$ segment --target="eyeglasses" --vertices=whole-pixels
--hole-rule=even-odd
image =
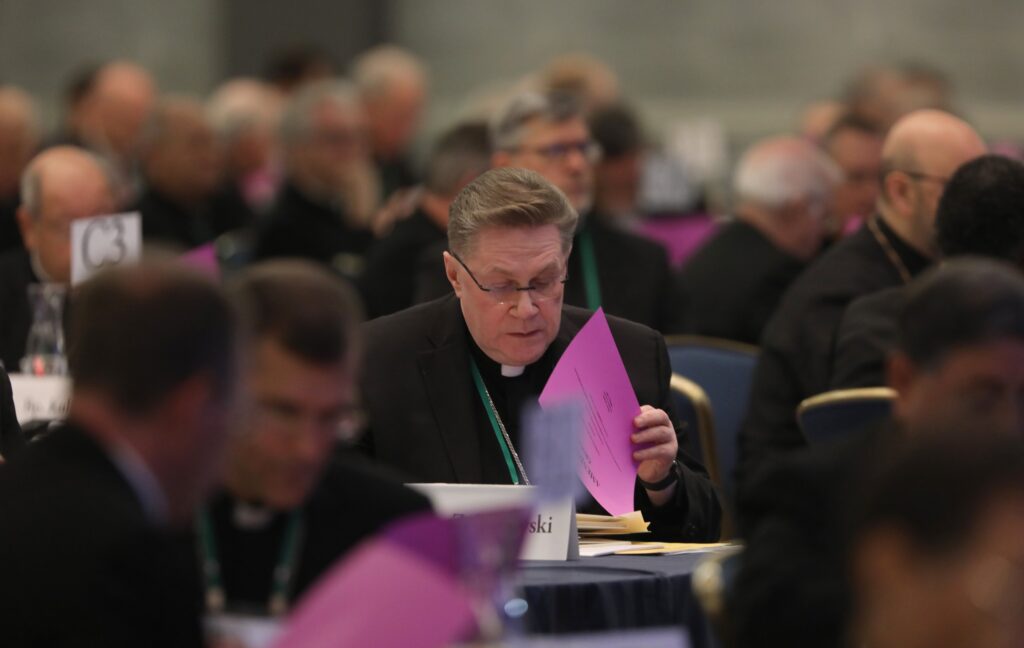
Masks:
[[[934,175],[924,173],[910,170],[894,169],[894,172],[898,171],[916,180],[923,181],[930,180],[938,183],[944,186],[948,183],[950,179],[945,177]]]
[[[351,442],[358,438],[366,423],[365,411],[355,405],[348,405],[341,410],[325,416],[315,417],[314,429],[320,434],[338,441]],[[270,400],[266,401],[258,400],[256,404],[263,419],[281,434],[296,438],[305,429],[310,415],[289,404]]]
[[[508,149],[512,152],[523,152],[537,155],[552,163],[566,161],[572,153],[578,153],[589,162],[595,162],[601,157],[602,151],[600,145],[591,139],[586,141],[566,142],[556,143],[542,147],[532,148],[521,147]]]
[[[466,271],[472,280],[480,290],[487,293],[499,303],[504,305],[518,303],[520,292],[529,292],[531,300],[535,303],[539,303],[555,299],[561,295],[564,285],[568,278],[567,272],[561,274],[561,278],[536,279],[526,286],[519,286],[512,282],[491,286],[485,286],[478,281],[475,276],[465,263],[453,252],[449,252]]]

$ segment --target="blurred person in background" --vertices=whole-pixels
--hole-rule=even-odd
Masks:
[[[357,278],[363,270],[364,256],[373,240],[367,221],[379,203],[379,189],[369,147],[365,114],[355,87],[345,81],[329,80],[306,85],[290,99],[282,116],[280,130],[285,176],[285,181],[265,226],[258,235],[255,250],[256,259],[275,257],[301,257],[323,263],[346,277]]]
[[[916,62],[900,63],[867,67],[856,75],[847,86],[844,99],[849,111],[859,117],[875,124],[884,133],[902,117],[916,110],[933,109],[952,112],[952,86],[943,73],[925,64]]]
[[[592,112],[588,119],[588,126],[594,139],[601,148],[601,156],[594,166],[594,209],[623,224],[635,222],[639,215],[638,203],[641,189],[645,146],[644,137],[640,122],[633,110],[623,103],[599,108]]]
[[[207,115],[224,149],[225,179],[229,186],[239,193],[255,213],[264,213],[271,205],[281,180],[280,173],[279,144],[277,134],[283,104],[280,93],[264,82],[254,78],[232,78],[218,87],[207,102]]]
[[[469,122],[456,126],[442,134],[434,146],[426,165],[423,186],[416,209],[412,215],[396,223],[393,230],[370,249],[365,271],[359,283],[369,318],[390,314],[413,305],[416,291],[416,277],[422,263],[435,268],[440,252],[435,248],[446,245],[448,214],[450,203],[462,188],[489,168],[491,152],[487,124],[482,122]]]
[[[380,181],[381,199],[385,199],[397,190],[413,186],[417,181],[411,161],[411,147],[418,132],[422,114],[427,100],[427,73],[421,61],[408,51],[393,45],[382,45],[369,50],[358,57],[352,67],[351,76],[359,91],[366,117],[370,145]]]
[[[22,248],[22,240],[15,214],[20,203],[19,186],[22,172],[38,148],[40,141],[40,132],[33,100],[27,93],[13,86],[0,86],[0,252]]]
[[[264,64],[263,78],[284,98],[288,98],[307,84],[328,80],[336,74],[336,66],[331,56],[323,48],[309,44],[294,44],[275,51]]]
[[[145,189],[135,208],[142,214],[142,231],[145,243],[160,243],[183,249],[190,249],[211,241],[217,235],[252,222],[252,215],[238,193],[225,190],[223,180],[223,151],[207,118],[202,104],[198,100],[170,97],[160,101],[147,123],[142,140],[141,157]]]
[[[737,166],[733,180],[736,219],[722,228],[689,259],[681,272],[679,284],[682,318],[680,332],[740,341],[754,345],[758,344],[762,331],[789,285],[818,253],[824,240],[828,207],[841,176],[839,168],[813,144],[797,137],[775,137],[757,143],[745,152]]]
[[[547,93],[564,93],[576,97],[584,115],[588,116],[594,111],[616,104],[621,98],[619,79],[610,66],[591,54],[583,52],[574,52],[555,57],[540,71],[538,79],[540,90]]]
[[[0,254],[0,359],[9,371],[16,371],[25,352],[26,343],[33,316],[28,295],[29,285],[41,283],[69,284],[71,276],[71,225],[75,220],[111,213],[116,209],[115,194],[107,167],[98,156],[82,149],[69,146],[48,148],[33,158],[23,173],[21,185],[21,205],[18,210],[18,219],[24,241],[24,248]]]
[[[882,169],[882,151],[884,135],[875,124],[853,114],[847,114],[839,117],[822,137],[820,146],[835,162],[842,171],[843,178],[833,195],[833,200],[829,210],[828,237],[833,240],[856,231],[864,221],[874,213],[880,185],[879,180]]]

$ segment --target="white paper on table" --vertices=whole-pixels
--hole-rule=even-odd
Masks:
[[[70,379],[64,376],[37,376],[22,374],[9,374],[16,415],[20,425],[35,420],[62,420],[66,418],[71,392]]]

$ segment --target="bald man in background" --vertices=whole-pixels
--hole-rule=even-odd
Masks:
[[[112,212],[115,208],[115,197],[109,176],[98,156],[78,148],[69,146],[60,146],[43,151],[31,161],[22,176],[22,203],[17,213],[25,248],[0,254],[0,359],[9,372],[17,370],[25,349],[26,340],[32,319],[27,293],[29,285],[49,282],[67,285],[70,281],[71,251],[70,236],[72,221]]]
[[[730,339],[756,345],[766,324],[788,286],[819,252],[826,232],[826,215],[833,192],[842,176],[839,167],[815,145],[796,137],[774,137],[754,144],[740,159],[733,181],[736,202],[735,220],[722,228],[714,237],[692,256],[682,271],[679,281],[683,315],[680,332]]]
[[[937,255],[934,231],[935,212],[946,182],[961,165],[985,153],[985,144],[971,126],[950,114],[935,110],[919,110],[901,118],[890,131],[883,146],[883,169],[878,211],[860,230],[834,246],[793,283],[764,331],[747,417],[740,431],[740,463],[737,476],[740,491],[758,469],[770,460],[772,454],[806,445],[795,420],[795,410],[803,399],[827,390],[830,359],[835,333],[845,307],[857,297],[906,283],[930,265]]]
[[[40,135],[33,102],[30,96],[15,86],[0,86],[0,252],[22,248],[22,241],[16,218],[17,208],[20,202],[19,185],[21,174],[39,145]]]

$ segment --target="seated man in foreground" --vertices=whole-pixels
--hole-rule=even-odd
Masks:
[[[592,313],[561,304],[567,265],[578,217],[564,194],[535,172],[505,167],[487,172],[465,187],[452,204],[448,229],[449,251],[444,253],[445,270],[455,294],[373,321],[366,326],[368,364],[362,385],[371,425],[362,445],[370,456],[401,471],[412,481],[426,482],[516,484],[528,481],[528,467],[517,460],[522,405],[534,401],[569,343]],[[674,425],[669,387],[670,367],[663,337],[648,327],[612,317],[608,322],[642,409],[634,420],[635,460],[639,463],[634,500],[658,538],[712,540],[719,536],[721,506],[702,466],[680,451],[679,431]]]
[[[214,614],[227,610],[258,615],[280,615],[346,551],[396,518],[430,508],[426,498],[394,481],[390,481],[362,467],[331,461],[337,440],[353,438],[358,431],[355,379],[362,355],[359,327],[362,312],[352,290],[324,269],[302,261],[274,261],[246,270],[231,287],[230,295],[240,311],[249,336],[246,356],[251,360],[242,382],[248,405],[241,419],[241,427],[229,448],[225,487],[206,507],[199,519],[199,546],[204,566],[207,611]]]

